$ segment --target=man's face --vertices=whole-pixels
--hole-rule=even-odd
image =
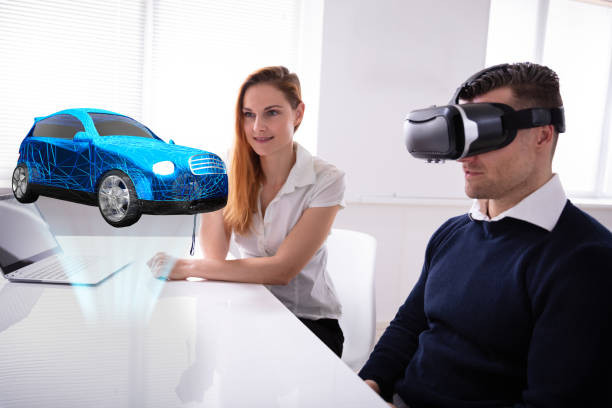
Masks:
[[[519,130],[514,140],[508,145],[500,149],[457,160],[462,163],[465,176],[465,191],[467,196],[471,198],[504,200],[502,199],[521,199],[532,191],[533,175],[536,170],[536,155],[531,143],[536,136],[534,129]],[[511,106],[516,109],[516,105],[510,88],[502,87],[491,91],[473,99],[473,103],[491,102],[503,103]]]

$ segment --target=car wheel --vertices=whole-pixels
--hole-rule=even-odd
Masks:
[[[19,202],[24,203],[31,203],[37,200],[39,195],[32,191],[32,187],[29,181],[29,173],[27,165],[23,164],[19,164],[15,169],[13,173],[12,180],[12,190],[15,197]]]
[[[111,170],[103,175],[100,181],[97,194],[98,200],[98,205],[101,213],[106,222],[115,227],[125,227],[134,224],[140,218],[141,214],[138,198],[135,189],[134,185],[129,176],[122,172],[117,170]]]

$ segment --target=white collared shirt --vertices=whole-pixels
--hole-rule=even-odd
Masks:
[[[526,197],[514,206],[507,210],[492,218],[482,212],[486,210],[486,200],[481,200],[475,199],[469,212],[472,219],[476,220],[494,222],[502,219],[506,217],[510,217],[525,221],[550,231],[554,228],[566,204],[567,198],[558,175],[554,174],[552,178],[538,189]]]
[[[317,157],[313,157],[306,149],[294,142],[296,153],[296,161],[289,174],[285,183],[268,206],[263,217],[260,206],[261,200],[258,196],[258,209],[253,218],[250,233],[245,235],[233,234],[233,239],[240,250],[242,258],[273,256],[279,247],[299,220],[306,209],[313,207],[329,207],[339,205],[345,208],[344,195],[346,182],[344,173],[332,165]],[[336,319],[340,317],[341,307],[326,269],[327,259],[327,248],[325,242],[298,275],[287,285],[265,285],[296,316],[309,319],[329,318]]]

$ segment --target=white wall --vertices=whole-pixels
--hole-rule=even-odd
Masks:
[[[334,227],[368,232],[378,240],[376,275],[377,321],[388,322],[409,293],[420,274],[426,245],[431,234],[448,218],[466,212],[471,202],[464,197],[462,172],[455,163],[429,165],[411,158],[404,147],[401,132],[403,120],[410,110],[434,104],[445,104],[459,84],[471,74],[484,66],[489,6],[489,0],[457,1],[453,0],[411,1],[401,0],[329,0],[325,2],[320,103],[318,154],[347,172],[348,183],[347,194],[349,206],[339,213]],[[612,230],[612,208],[581,207]],[[454,200],[434,200],[422,198],[427,197],[454,197]],[[413,199],[392,198],[393,193]]]
[[[453,170],[454,162],[444,166],[431,166],[422,161],[412,159],[407,155],[402,136],[403,121],[409,111],[435,104],[446,105],[459,84],[474,72],[484,67],[488,24],[489,0],[458,1],[454,0],[411,1],[401,0],[329,0],[325,2],[322,55],[318,153],[348,173],[347,197],[351,199],[364,195],[394,195],[416,197],[462,197],[461,174]],[[420,178],[425,171],[428,177]]]
[[[426,244],[431,234],[444,220],[465,210],[461,205],[429,206],[425,200],[422,205],[357,204],[363,196],[392,200],[391,196],[430,197],[463,197],[462,176],[455,163],[432,165],[411,158],[403,144],[402,133],[403,120],[409,111],[435,104],[446,104],[459,84],[470,75],[484,66],[488,25],[489,0],[456,1],[452,0],[412,1],[400,0],[327,0],[324,11],[319,126],[318,154],[347,172],[347,199],[350,205],[339,214],[334,227],[358,230],[372,234],[378,240],[378,252],[376,277],[377,321],[389,321],[418,278]]]
[[[406,0],[326,0],[324,12],[324,22],[318,154],[346,171],[349,184],[349,206],[339,213],[335,226],[370,233],[379,241],[376,269],[377,321],[389,322],[412,288],[420,273],[426,244],[430,236],[446,218],[465,212],[471,203],[463,197],[462,173],[452,162],[441,165],[426,165],[411,158],[405,150],[401,136],[402,121],[409,110],[435,103],[445,104],[459,82],[484,65],[489,0],[434,0],[428,1]],[[145,216],[134,226],[119,230],[105,224],[96,208],[41,197],[39,205],[56,233],[66,235],[169,235],[184,236],[187,247],[190,243],[192,216]],[[435,196],[457,197],[453,200],[429,200],[425,199],[395,200],[386,197],[387,204],[360,202],[360,197],[377,195],[377,183],[387,177],[413,197]],[[612,209],[584,208],[608,228],[612,230]]]

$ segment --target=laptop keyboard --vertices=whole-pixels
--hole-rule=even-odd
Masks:
[[[42,280],[55,280],[68,281],[70,277],[86,270],[99,261],[98,257],[92,256],[83,256],[75,257],[62,254],[53,256],[43,261],[25,267],[18,271],[14,272],[9,276],[12,278]]]

